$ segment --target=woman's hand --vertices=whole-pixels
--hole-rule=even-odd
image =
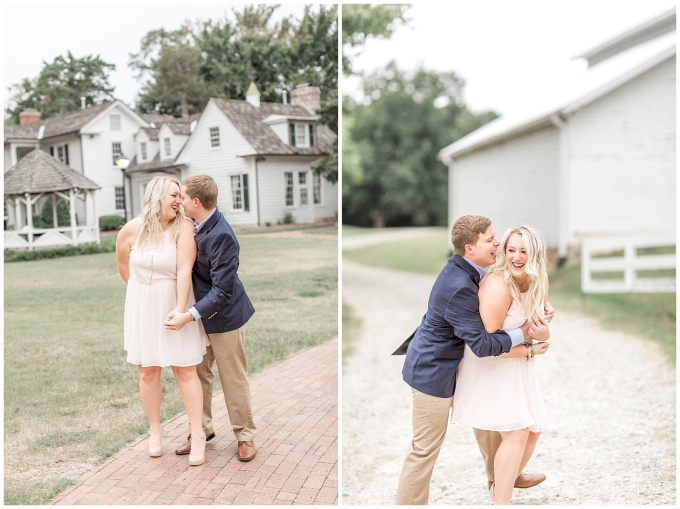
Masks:
[[[547,321],[543,317],[538,316],[532,320],[532,322],[528,331],[532,338],[542,341],[548,340],[550,337],[550,333]]]
[[[545,342],[534,343],[533,345],[534,355],[541,355],[545,353],[547,353],[546,352],[550,346],[550,342],[548,341],[543,341]]]

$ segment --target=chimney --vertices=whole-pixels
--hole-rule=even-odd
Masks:
[[[287,97],[287,91],[284,89],[282,92],[282,98],[283,104],[288,104]]]
[[[86,97],[81,97],[81,110],[84,110],[86,107]]]
[[[299,85],[293,90],[291,92],[291,105],[297,105],[302,106],[309,110],[314,115],[320,108],[320,88],[318,87],[311,86],[307,83],[304,84]]]
[[[254,107],[259,108],[260,106],[260,94],[254,82],[255,81],[251,81],[248,91],[246,93],[246,101]]]
[[[40,112],[34,109],[25,109],[19,114],[20,125],[22,125],[36,122],[40,120],[41,116]]]

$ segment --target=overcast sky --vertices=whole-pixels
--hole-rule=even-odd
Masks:
[[[416,2],[406,13],[411,22],[397,30],[390,40],[369,39],[362,54],[354,59],[355,71],[368,71],[383,67],[391,60],[395,60],[401,70],[413,70],[422,64],[427,70],[454,71],[467,82],[463,97],[474,111],[492,109],[501,114],[516,114],[559,86],[566,74],[585,71],[585,62],[570,60],[575,56],[596,46],[614,36],[671,9],[676,2],[671,0],[453,0],[446,2]],[[361,99],[360,82],[356,77],[343,82],[343,92]]]
[[[130,53],[139,52],[141,38],[151,30],[163,27],[168,30],[179,28],[185,19],[222,20],[226,15],[233,19],[232,6],[241,11],[244,4],[204,3],[193,5],[175,3],[137,4],[90,2],[81,4],[31,3],[27,2],[8,4],[4,1],[4,104],[7,100],[7,88],[27,77],[31,78],[39,75],[43,61],[53,62],[54,58],[69,51],[78,58],[91,54],[100,56],[104,61],[116,64],[116,70],[111,72],[109,81],[115,88],[114,96],[132,106],[141,83],[134,78],[135,73],[128,66]],[[274,18],[279,19],[286,15],[293,15],[299,20],[303,16],[304,4],[282,4],[275,13]]]

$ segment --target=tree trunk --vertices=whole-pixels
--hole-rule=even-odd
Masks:
[[[380,206],[376,206],[373,210],[373,227],[378,228],[385,228],[385,218],[384,209]]]

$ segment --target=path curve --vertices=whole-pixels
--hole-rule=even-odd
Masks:
[[[652,343],[620,333],[602,330],[594,319],[558,310],[552,324],[553,345],[547,355],[537,358],[537,369],[549,419],[527,471],[547,473],[547,481],[531,489],[514,491],[514,504],[672,504],[676,503],[675,470],[675,372]],[[343,423],[342,504],[393,504],[400,471],[411,436],[411,393],[401,376],[404,357],[389,355],[415,328],[423,316],[434,277],[363,266],[343,260],[343,300],[353,307],[364,323],[355,343],[355,351],[343,368]],[[433,474],[429,504],[489,505],[484,468],[471,429],[462,425],[451,425]]]

